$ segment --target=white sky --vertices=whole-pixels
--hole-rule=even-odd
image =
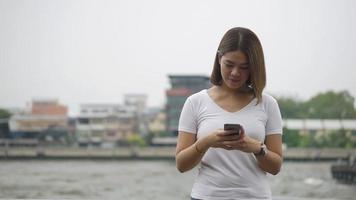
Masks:
[[[58,98],[62,104],[68,105],[73,115],[81,103],[122,103],[124,93],[147,93],[149,106],[163,106],[165,102],[165,90],[169,88],[168,74],[187,74],[210,75],[216,50],[222,36],[231,27],[240,26],[250,28],[258,35],[264,48],[267,71],[267,92],[276,95],[289,95],[304,99],[327,90],[347,90],[356,98],[356,53],[356,1],[350,0],[280,0],[258,1],[254,0],[244,1],[233,0],[229,1],[203,0],[199,1],[183,0],[176,1],[158,0],[143,1],[139,0],[114,1],[100,0],[0,0],[0,107],[23,107],[34,98]]]

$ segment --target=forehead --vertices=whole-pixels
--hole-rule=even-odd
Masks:
[[[242,63],[240,62],[246,62],[248,61],[247,58],[246,54],[241,51],[237,50],[239,51],[234,51],[225,53],[222,57],[221,59],[224,60],[229,61]]]

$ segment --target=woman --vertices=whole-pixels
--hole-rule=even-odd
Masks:
[[[187,99],[182,110],[179,122],[179,132],[176,153],[176,164],[179,171],[184,172],[190,170],[200,163],[199,172],[194,184],[191,194],[191,199],[213,200],[232,199],[271,199],[271,193],[267,178],[267,173],[275,175],[279,172],[282,164],[282,121],[278,104],[274,98],[266,94],[262,93],[266,83],[266,76],[264,58],[261,43],[257,37],[251,30],[239,27],[230,29],[223,37],[218,48],[211,77],[212,87],[192,95]],[[239,133],[229,130],[224,130],[224,124],[238,124],[242,127]]]

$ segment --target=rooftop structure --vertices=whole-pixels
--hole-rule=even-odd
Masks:
[[[194,93],[198,92],[211,86],[209,81],[209,77],[205,76],[197,75],[170,75],[169,77],[171,85],[171,89],[166,90],[167,103],[166,108],[166,115],[167,123],[166,127],[168,132],[170,132],[172,136],[176,136],[178,133],[178,123],[181,111],[182,108],[187,97]]]
[[[290,129],[301,130],[339,130],[343,129],[346,130],[356,130],[356,120],[348,119],[285,119],[284,118],[283,123],[284,128]]]
[[[59,104],[58,100],[54,99],[37,99],[32,101],[31,112],[30,114],[33,115],[52,115],[67,116],[68,110],[69,109],[65,106]]]

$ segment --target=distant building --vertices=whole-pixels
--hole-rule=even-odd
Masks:
[[[155,136],[161,134],[161,133],[166,131],[166,114],[163,109],[159,108],[148,108],[146,112],[146,116],[148,119],[148,128],[149,132]]]
[[[305,131],[314,130],[351,130],[355,131],[356,129],[356,120],[352,119],[284,119],[283,122],[283,127],[292,130],[307,130]]]
[[[204,89],[211,87],[210,81],[209,77],[205,76],[193,75],[171,75],[169,76],[171,88],[166,91],[166,96],[167,102],[166,107],[167,119],[167,123],[166,127],[168,132],[173,136],[177,136],[178,132],[178,124],[181,110],[187,97],[194,93],[198,92]]]
[[[141,135],[142,136],[146,136],[148,133],[148,120],[146,116],[146,114],[147,98],[148,98],[146,94],[126,94],[124,97],[124,103],[126,107],[133,107],[135,111],[136,122],[135,133],[137,133]]]
[[[68,110],[66,106],[59,104],[58,100],[54,99],[42,99],[40,100],[33,100],[30,108],[28,112],[16,114],[12,115],[9,122],[9,126],[11,134],[11,137],[16,138],[16,137],[33,138],[37,138],[46,137],[47,133],[55,131],[53,131],[55,128],[57,133],[59,129],[61,133],[66,134],[68,126]]]
[[[147,99],[148,98],[146,94],[128,94],[124,95],[124,104],[127,106],[131,106],[135,107],[136,112],[141,114],[144,113],[145,109],[146,109]]]
[[[31,110],[31,115],[37,115],[56,116],[67,116],[68,110],[69,109],[65,106],[59,104],[58,100],[54,99],[41,99],[43,100],[37,99],[39,100],[33,100]]]
[[[77,141],[81,145],[98,145],[102,146],[108,145],[112,146],[117,144],[124,143],[127,137],[132,134],[135,133],[137,125],[136,118],[136,108],[132,106],[124,106],[117,104],[85,104],[80,106],[80,114],[77,119],[76,130]]]

